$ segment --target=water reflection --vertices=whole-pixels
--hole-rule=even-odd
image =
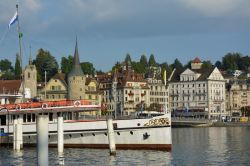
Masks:
[[[172,132],[173,148],[172,152],[155,151],[117,150],[116,156],[109,156],[109,149],[89,149],[65,148],[63,155],[57,153],[57,148],[49,148],[49,165],[60,165],[59,161],[60,157],[64,159],[64,164],[72,166],[75,165],[106,165],[110,166],[117,165],[133,165],[138,166],[164,165],[168,166],[169,165],[214,165],[249,165],[250,155],[250,127],[237,127],[219,128],[173,128]],[[36,148],[30,148],[24,147],[24,149],[18,152],[13,150],[12,148],[0,147],[0,165],[19,165],[23,166],[36,165],[37,161],[36,152]]]
[[[173,129],[173,159],[172,164],[175,165],[249,165],[250,155],[249,149],[250,149],[249,139],[250,137],[249,127],[213,127],[208,128],[179,128]]]

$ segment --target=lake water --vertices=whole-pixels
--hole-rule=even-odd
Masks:
[[[69,148],[65,149],[64,158],[64,163],[71,166],[76,165],[130,165],[134,166],[143,165],[155,166],[166,165],[186,166],[203,165],[250,165],[250,127],[212,127],[208,128],[173,128],[172,130],[173,148],[171,152],[154,151],[122,150],[117,150],[117,156],[109,156],[109,150],[87,149],[73,149]],[[20,152],[15,152],[10,148],[0,147],[0,165],[18,165],[22,166],[36,165],[37,161],[36,156],[36,148],[25,148]],[[50,165],[58,165],[58,157],[56,148],[49,148],[49,159]]]

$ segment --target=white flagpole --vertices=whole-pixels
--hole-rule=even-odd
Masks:
[[[21,39],[22,35],[20,31],[20,26],[19,21],[20,17],[19,19],[18,6],[18,4],[16,4],[17,20],[18,25],[17,29],[18,33],[19,45],[19,50],[20,60],[21,72],[22,88],[22,92],[23,90],[22,95],[22,102],[24,102],[25,96],[25,92],[24,77],[23,67],[22,58],[22,54]]]

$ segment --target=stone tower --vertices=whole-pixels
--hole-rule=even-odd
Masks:
[[[67,78],[68,80],[68,99],[71,100],[75,100],[84,99],[85,97],[85,86],[86,78],[84,75],[80,65],[79,58],[78,49],[77,38],[76,40],[75,51],[73,61],[73,65],[72,69],[69,73]]]
[[[28,98],[33,98],[37,96],[37,73],[36,66],[32,64],[32,62],[31,53],[29,59],[29,64],[25,67],[24,72],[24,81],[25,97]]]

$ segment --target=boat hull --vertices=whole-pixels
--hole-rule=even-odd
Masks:
[[[171,132],[171,128],[170,121],[165,117],[158,117],[160,118],[148,119],[140,119],[118,120],[113,121],[116,149],[140,149],[159,150],[170,151],[172,143]],[[105,120],[101,120],[97,121],[75,121],[65,122],[63,126],[64,130],[64,147],[81,148],[109,148],[109,145],[107,133],[107,125]],[[24,146],[36,146],[36,124],[23,124],[23,142]],[[49,123],[49,146],[57,146],[57,123]],[[12,137],[10,137],[10,142],[12,142]],[[6,140],[1,142],[6,144]],[[10,131],[11,133],[11,126]]]

